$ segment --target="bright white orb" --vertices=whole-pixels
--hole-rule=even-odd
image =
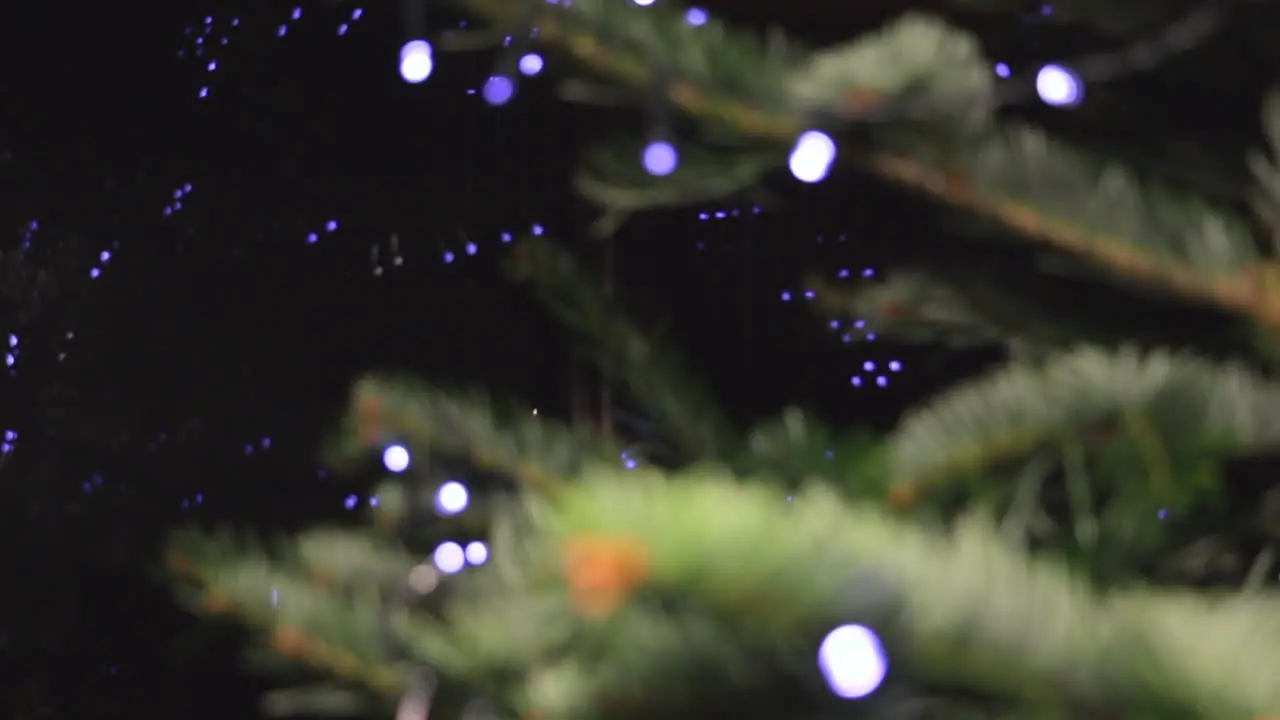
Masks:
[[[857,699],[871,694],[881,685],[888,672],[888,664],[881,644],[875,633],[867,627],[851,624],[837,627],[828,634],[821,644],[818,655],[819,667],[831,690],[838,696],[845,699]]]
[[[836,145],[833,139],[825,133],[816,130],[803,133],[797,140],[789,158],[789,168],[795,178],[806,183],[817,183],[827,176],[836,156]]]
[[[472,541],[465,546],[465,556],[466,560],[469,564],[478,566],[483,564],[487,561],[489,554],[487,546],[482,541]]]
[[[391,445],[384,449],[382,460],[385,468],[389,471],[395,473],[400,473],[405,471],[409,467],[411,460],[409,451],[403,445]]]
[[[443,516],[457,515],[465,510],[469,503],[469,493],[467,489],[462,483],[455,481],[449,481],[440,486],[436,494],[435,505],[438,513]]]
[[[400,59],[399,70],[402,78],[406,83],[415,84],[423,82],[430,76],[434,68],[433,51],[430,43],[425,40],[413,40],[405,44],[400,51]]]
[[[444,574],[454,574],[465,568],[466,560],[463,548],[456,542],[448,541],[438,545],[433,554],[433,562],[438,570]]]
[[[1050,64],[1044,66],[1038,71],[1035,84],[1037,93],[1043,102],[1049,105],[1057,107],[1064,107],[1077,105],[1082,101],[1084,94],[1084,85],[1078,76],[1071,70],[1063,66]]]

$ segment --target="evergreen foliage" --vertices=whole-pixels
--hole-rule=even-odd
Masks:
[[[667,716],[682,718],[1083,718],[1257,720],[1280,713],[1280,599],[1272,588],[1280,517],[1276,491],[1247,498],[1248,515],[1233,514],[1232,470],[1280,445],[1280,385],[1270,378],[1280,329],[1280,286],[1272,240],[1255,232],[1278,217],[1280,176],[1266,151],[1253,154],[1253,219],[1102,161],[996,111],[1018,98],[996,87],[976,37],[935,17],[912,14],[844,45],[811,52],[774,34],[764,43],[715,23],[690,27],[675,10],[612,0],[459,0],[501,36],[528,33],[571,58],[604,87],[666,102],[697,122],[676,174],[659,179],[642,173],[633,141],[601,146],[585,163],[577,188],[605,211],[599,230],[610,231],[631,213],[732,195],[783,165],[796,136],[815,127],[842,134],[848,162],[978,223],[973,245],[1035,260],[1010,267],[907,268],[858,297],[822,287],[823,307],[868,318],[884,331],[915,342],[1004,344],[1011,360],[913,410],[884,438],[847,435],[795,410],[741,434],[661,344],[632,325],[575,259],[545,239],[524,239],[510,270],[576,333],[607,375],[627,388],[674,449],[662,464],[626,472],[610,439],[398,378],[368,378],[354,388],[347,422],[330,458],[339,466],[398,441],[426,470],[385,481],[369,528],[319,529],[271,543],[191,531],[175,538],[166,561],[184,596],[202,613],[233,616],[260,629],[272,656],[319,669],[334,681],[272,695],[267,707],[281,714],[380,712],[397,701],[403,718],[432,714],[562,720]],[[835,697],[814,660],[825,634],[849,624],[875,629],[892,668],[886,684],[864,701]],[[431,500],[450,466],[488,473],[507,488],[482,501],[479,527],[433,519]],[[489,563],[453,577],[417,557],[418,544],[442,528],[455,538],[488,540]],[[1213,317],[1213,337],[1173,338],[1149,319],[1173,308]],[[1053,287],[1115,298],[1116,312],[1100,318]],[[1102,24],[1111,33],[1146,21],[1136,13]],[[1276,101],[1271,101],[1263,123],[1280,136]]]

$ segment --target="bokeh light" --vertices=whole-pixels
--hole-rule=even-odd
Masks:
[[[832,692],[843,699],[857,699],[870,695],[883,683],[888,671],[888,663],[879,639],[872,629],[859,625],[851,624],[837,627],[828,634],[821,644],[818,655],[819,667]]]
[[[395,444],[385,448],[382,455],[382,461],[385,468],[389,471],[395,473],[401,473],[408,469],[411,462],[411,456],[407,448],[401,445]]]
[[[814,130],[803,133],[798,139],[790,155],[789,168],[795,178],[806,183],[816,183],[826,178],[836,156],[836,144],[830,136],[822,132]]]
[[[1069,107],[1077,105],[1084,99],[1084,85],[1078,76],[1068,68],[1060,65],[1050,64],[1044,66],[1038,71],[1035,84],[1037,94],[1045,104],[1057,107]]]
[[[402,46],[399,57],[399,71],[403,80],[411,84],[418,84],[428,79],[434,69],[434,62],[432,46],[425,40],[412,40]]]
[[[438,513],[443,516],[449,516],[456,515],[466,510],[469,504],[469,492],[463,484],[457,481],[448,481],[441,485],[436,494],[435,501],[435,506]]]

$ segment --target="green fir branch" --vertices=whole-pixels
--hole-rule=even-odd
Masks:
[[[1168,189],[1140,184],[1132,174],[1122,168],[1097,166],[1034,129],[1010,124],[1004,130],[952,142],[909,138],[902,145],[911,149],[899,155],[878,154],[870,161],[879,174],[926,193],[955,208],[994,221],[1017,236],[1085,262],[1110,276],[1250,318],[1272,329],[1280,328],[1280,294],[1262,280],[1274,273],[1272,264],[1261,257],[1247,223],[1225,212]]]
[[[366,456],[371,449],[379,449],[392,442],[403,443],[428,457],[432,453],[464,460],[476,468],[506,476],[524,488],[537,492],[551,492],[578,473],[583,463],[617,455],[611,444],[602,438],[591,437],[526,412],[498,413],[491,402],[479,397],[464,398],[408,380],[367,377],[356,384],[342,434],[329,453],[332,461],[341,465]]]
[[[1146,353],[1130,348],[1111,351],[1086,346],[1049,357],[1043,364],[1016,362],[954,388],[906,415],[889,439],[890,465],[899,499],[909,503],[919,498],[920,492],[1027,457],[1046,447],[1065,448],[1077,442],[1124,463],[1137,474],[1113,479],[1158,500],[1184,504],[1196,488],[1181,486],[1171,475],[1177,472],[1200,475],[1206,455],[1221,461],[1233,455],[1274,447],[1280,440],[1280,387],[1239,366],[1219,365],[1184,354],[1156,351]]]
[[[385,576],[373,581],[365,568],[343,575],[319,575],[305,567],[287,545],[285,553],[269,553],[255,543],[225,535],[212,537],[182,532],[171,539],[167,553],[167,566],[180,588],[179,595],[193,611],[207,616],[230,617],[260,632],[273,654],[283,660],[312,667],[344,682],[366,688],[387,699],[396,698],[407,670],[391,654],[394,638],[388,638],[381,618],[385,615],[384,591],[391,586]],[[333,533],[344,532],[346,542],[338,543],[346,554],[356,552],[368,540],[356,531],[329,531],[331,540],[337,539]],[[377,553],[378,567],[391,560],[396,554]],[[405,564],[392,578],[401,583],[411,563]]]
[[[797,487],[803,483],[819,479],[839,488],[850,498],[884,500],[888,491],[883,441],[868,434],[835,431],[797,408],[788,408],[775,420],[755,426],[748,434],[747,452],[744,457],[735,459],[734,472],[747,477],[758,475],[781,479],[790,487]]]
[[[881,282],[853,288],[845,288],[821,278],[810,277],[805,284],[816,291],[815,308],[821,312],[862,321],[866,330],[888,340],[914,344],[943,343],[957,347],[1012,343],[1024,339],[1024,332],[1038,330],[1042,317],[1028,322],[1010,322],[983,312],[952,282],[952,278],[919,271],[897,271],[887,275]],[[994,304],[995,308],[1007,315],[1018,312],[1007,304]]]
[[[623,480],[604,468],[550,505],[539,503],[533,533],[551,546],[584,538],[625,538],[650,554],[647,584],[610,624],[582,624],[619,648],[644,641],[642,667],[632,653],[605,653],[572,688],[589,696],[567,704],[586,708],[610,694],[609,679],[624,676],[608,663],[626,663],[626,679],[644,678],[654,667],[681,667],[689,653],[734,657],[751,647],[788,646],[818,628],[853,622],[877,629],[904,679],[1017,702],[1027,717],[1053,717],[1065,708],[1091,709],[1098,716],[1136,718],[1252,718],[1280,705],[1280,687],[1273,682],[1271,662],[1280,662],[1280,597],[1266,592],[1209,599],[1197,593],[1139,589],[1100,594],[1052,560],[1032,559],[1009,543],[984,516],[968,516],[953,532],[938,532],[890,517],[874,504],[846,504],[823,485],[814,485],[783,504],[769,483],[743,484],[723,471],[705,467],[668,477],[642,472]],[[720,619],[718,630],[706,635],[657,634],[640,641],[634,633],[652,632],[650,613],[664,614],[666,624],[695,621],[668,617],[670,605],[648,605],[645,592],[683,597]]]
[[[1035,129],[1012,123],[996,131],[989,124],[994,101],[991,73],[974,37],[927,15],[908,14],[878,33],[803,58],[785,42],[753,43],[718,25],[691,29],[674,9],[592,0],[556,5],[533,0],[460,0],[501,27],[536,25],[539,39],[567,51],[585,68],[644,96],[664,95],[667,102],[711,126],[768,147],[784,148],[816,124],[873,128],[873,147],[855,161],[889,181],[926,193],[952,208],[994,222],[1015,236],[1079,258],[1107,274],[1248,317],[1273,331],[1280,328],[1280,284],[1266,281],[1276,272],[1258,259],[1248,227],[1229,213],[1166,188],[1142,186],[1126,169],[1098,165]],[[673,196],[654,191],[665,205]]]
[[[630,322],[616,300],[605,291],[603,283],[588,272],[571,253],[552,242],[535,238],[523,239],[507,267],[514,278],[531,286],[538,299],[579,339],[585,351],[611,380],[624,386],[643,409],[645,415],[687,460],[725,457],[735,451],[738,444],[733,427],[701,383],[692,379],[682,359],[674,350]]]
[[[888,268],[876,281],[845,285],[812,276],[805,285],[817,291],[813,308],[823,314],[857,321],[859,330],[890,341],[911,344],[939,344],[957,348],[1004,345],[1018,359],[1033,359],[1083,343],[1115,348],[1137,342],[1145,346],[1193,347],[1209,356],[1233,358],[1243,355],[1273,362],[1278,355],[1257,326],[1232,315],[1174,297],[1143,296],[1080,272],[1080,265],[1029,257],[1022,263],[1006,254],[997,259],[983,256],[971,259],[946,258],[900,269]]]

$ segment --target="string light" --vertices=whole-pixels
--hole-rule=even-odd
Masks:
[[[469,504],[469,492],[463,484],[457,481],[448,481],[439,488],[436,495],[435,506],[438,513],[442,516],[453,516],[465,511]]]
[[[1065,66],[1050,64],[1042,67],[1037,74],[1035,84],[1036,92],[1043,102],[1049,105],[1057,107],[1069,107],[1078,105],[1084,98],[1084,84],[1075,72]]]
[[[503,74],[496,74],[489,77],[482,88],[482,96],[487,104],[497,107],[507,104],[514,96],[516,91],[516,82],[510,77]]]
[[[539,74],[544,67],[544,60],[539,54],[533,53],[525,53],[519,60],[518,67],[521,74],[527,77],[533,77]]]
[[[837,627],[826,636],[819,648],[818,663],[820,670],[830,689],[839,697],[845,699],[859,699],[872,694],[883,683],[888,671],[888,664],[880,640],[872,629],[859,625],[851,624]]]
[[[664,140],[655,140],[645,147],[642,154],[642,162],[645,169],[649,174],[659,177],[670,175],[677,169],[679,162],[678,152],[674,145]]]
[[[458,543],[451,541],[446,541],[437,546],[432,556],[433,562],[437,570],[443,574],[454,574],[462,570],[466,565],[466,557],[464,549]]]
[[[403,445],[391,445],[383,450],[382,460],[385,468],[389,471],[395,473],[401,473],[408,469],[411,460],[409,451]]]
[[[408,84],[420,84],[430,77],[434,68],[434,53],[432,45],[426,38],[426,8],[423,0],[402,0],[401,7],[403,30],[409,39],[401,48],[399,55],[399,72],[402,79]],[[338,34],[343,34],[341,27]]]
[[[817,183],[826,178],[836,156],[836,145],[833,139],[822,131],[812,130],[804,133],[798,138],[789,158],[789,169],[795,178],[806,183]]]
[[[475,566],[483,565],[488,559],[489,555],[489,551],[485,543],[478,541],[472,541],[466,545],[464,552],[465,558],[468,564]]]
[[[399,72],[403,80],[410,84],[420,84],[429,78],[434,68],[433,48],[427,40],[417,39],[405,43],[400,52]]]

